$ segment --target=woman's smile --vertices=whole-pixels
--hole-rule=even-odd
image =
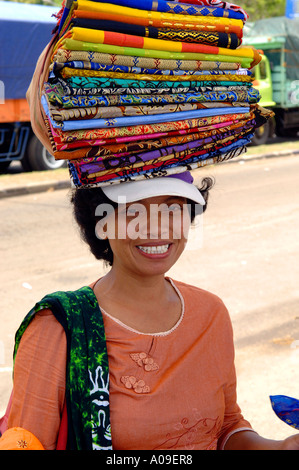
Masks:
[[[164,244],[166,243],[162,244],[142,245],[137,245],[136,248],[140,251],[142,255],[147,256],[145,257],[150,258],[154,259],[167,257],[170,254],[171,248],[173,244],[171,243]]]

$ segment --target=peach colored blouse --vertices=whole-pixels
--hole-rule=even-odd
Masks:
[[[110,413],[113,450],[173,450],[214,449],[223,447],[227,438],[234,432],[251,428],[250,424],[244,419],[236,402],[236,385],[232,331],[229,315],[222,301],[216,296],[198,288],[179,282],[170,280],[181,299],[182,309],[180,318],[175,326],[167,332],[147,334],[133,330],[103,311],[109,362],[110,388]],[[36,315],[23,335],[16,358],[14,376],[14,394],[8,427],[19,426],[31,431],[41,442],[46,449],[55,449],[65,391],[66,341],[64,330],[48,309]]]

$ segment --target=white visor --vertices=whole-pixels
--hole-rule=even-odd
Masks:
[[[184,197],[201,205],[205,205],[205,201],[197,187],[192,184],[175,177],[158,177],[152,179],[130,182],[126,182],[102,187],[104,194],[112,201],[117,203],[122,202],[129,203],[148,198],[159,196],[171,196]]]

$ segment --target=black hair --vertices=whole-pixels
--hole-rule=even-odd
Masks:
[[[75,219],[79,226],[82,239],[88,244],[91,251],[96,259],[105,261],[108,265],[112,266],[113,260],[113,253],[108,239],[103,240],[97,237],[95,230],[95,226],[102,217],[96,216],[96,208],[102,204],[110,204],[115,210],[118,206],[118,204],[110,200],[104,193],[100,187],[96,188],[85,188],[72,190],[71,197],[71,202],[73,205],[73,211]],[[213,178],[207,177],[202,180],[201,188],[197,188],[202,195],[206,203],[203,207],[203,212],[207,209],[207,205],[209,196],[209,192],[214,183]],[[190,211],[191,222],[193,222],[196,212],[196,202],[188,200]]]

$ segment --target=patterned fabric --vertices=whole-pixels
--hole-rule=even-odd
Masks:
[[[210,107],[211,104],[217,102],[224,102],[227,106],[231,102],[241,102],[243,99],[248,102],[256,102],[259,97],[259,93],[256,89],[244,87],[202,87],[202,92],[188,93],[184,93],[156,95],[121,95],[117,94],[113,95],[77,96],[63,95],[50,86],[45,86],[45,94],[47,98],[54,106],[66,109],[70,108],[91,107],[96,107],[123,106],[128,107],[138,105],[148,105],[153,106],[158,105],[161,107],[169,104],[196,103],[202,103],[202,107]]]
[[[189,4],[193,4],[202,6],[206,5],[207,6],[211,6],[215,7],[216,6],[224,9],[227,10],[237,11],[242,13],[246,21],[249,17],[249,16],[246,11],[239,6],[228,2],[224,2],[220,0],[174,0],[172,1],[182,3]]]
[[[205,116],[211,116],[227,114],[232,114],[236,112],[245,113],[249,111],[249,108],[222,108],[200,109],[189,111],[183,111],[172,113],[158,114],[150,116],[145,115],[136,117],[134,116],[106,119],[89,119],[57,122],[52,120],[51,116],[45,96],[42,96],[41,101],[47,116],[53,127],[59,127],[63,130],[74,130],[111,127],[123,127],[154,123],[164,123],[184,120],[185,119],[190,119],[199,118]]]
[[[254,48],[242,47],[243,26],[248,16],[240,7],[217,0],[190,0],[186,2],[162,0],[113,0],[109,2],[83,0],[68,1],[59,23],[59,34],[51,52],[48,78],[40,94],[50,141],[55,159],[69,159],[71,175],[77,187],[115,183],[128,179],[150,177],[175,172],[179,167],[183,171],[230,158],[242,151],[250,140],[256,127],[262,125],[267,119],[257,104],[260,98],[259,92],[253,88],[251,68],[260,62],[261,56]]]
[[[137,67],[146,69],[165,70],[201,71],[212,70],[239,70],[240,64],[231,62],[223,63],[216,61],[211,62],[196,60],[180,60],[164,59],[145,57],[132,56],[85,51],[69,50],[60,48],[56,52],[53,59],[59,63],[63,63],[71,61],[81,61],[89,63],[97,63],[115,66]]]
[[[276,415],[283,421],[290,426],[298,430],[299,428],[299,400],[294,398],[282,395],[277,395],[275,396],[270,396],[271,405]]]
[[[65,159],[70,160],[82,158],[96,158],[97,155],[110,155],[123,151],[124,154],[130,152],[132,155],[141,151],[146,151],[147,149],[158,148],[191,141],[212,135],[218,131],[223,132],[228,131],[233,127],[233,123],[237,128],[242,122],[244,126],[245,120],[240,120],[236,122],[228,121],[207,126],[198,127],[153,133],[139,136],[135,135],[131,136],[119,136],[103,139],[69,141],[63,142],[59,134],[59,129],[52,129],[53,138],[52,146],[54,153],[55,159]]]
[[[176,3],[172,1],[158,0],[143,0],[142,4],[139,0],[110,0],[109,3],[120,6],[119,5],[132,8],[136,8],[145,10],[163,12],[168,13],[188,15],[193,16],[209,16],[220,17],[235,18],[241,20],[245,19],[243,14],[239,11],[229,10],[225,10],[221,8],[209,6],[205,6],[203,7],[185,4]]]
[[[147,139],[131,141],[126,141],[121,139],[116,140],[120,143],[111,143],[108,141],[105,143],[99,142],[93,146],[90,145],[90,142],[86,141],[86,145],[81,148],[71,151],[71,158],[69,151],[61,151],[55,153],[55,158],[59,157],[65,159],[82,159],[82,163],[92,163],[107,157],[120,157],[133,155],[159,149],[166,149],[174,146],[188,144],[195,141],[212,137],[216,135],[221,136],[225,134],[232,135],[249,125],[254,126],[254,120],[249,123],[245,120],[234,123],[230,121],[220,124],[200,129],[191,133],[171,135],[166,136],[162,135],[152,135]]]
[[[179,141],[172,142],[171,139],[178,139],[181,137],[191,138],[188,140],[193,140],[191,136],[198,134],[198,138],[205,136],[211,135],[219,129],[224,130],[233,124],[232,120],[215,124],[199,127],[160,132],[138,136],[137,135],[129,136],[119,136],[103,139],[95,139],[91,140],[83,139],[64,142],[61,137],[59,129],[51,129],[51,135],[53,138],[52,146],[54,153],[56,159],[76,159],[86,155],[88,157],[93,155],[93,147],[97,153],[100,150],[105,154],[105,149],[116,148],[123,148],[126,146],[130,147],[130,151],[132,154],[144,149],[151,148],[151,141],[157,142],[157,138],[159,142],[156,147],[163,146],[160,142],[165,139],[165,146],[176,143]],[[84,155],[80,153],[89,146],[88,154]],[[241,120],[235,122],[236,126]],[[115,153],[119,152],[115,149]]]
[[[139,173],[131,174],[128,172],[123,172],[123,174],[109,180],[105,182],[97,183],[90,182],[83,187],[89,188],[122,183],[130,181],[138,181],[146,179],[151,179],[157,177],[169,176],[187,171],[192,171],[205,166],[212,165],[237,157],[247,151],[246,145],[248,144],[248,139],[242,144],[235,147],[224,153],[214,156],[209,156],[205,159],[190,163],[183,163],[176,166],[156,169]],[[72,165],[69,163],[70,176],[74,186],[80,187],[82,186],[77,177]]]
[[[57,48],[62,47],[69,50],[73,50],[95,52],[101,53],[123,55],[137,57],[148,57],[158,59],[166,59],[208,61],[230,62],[239,63],[242,68],[252,68],[256,63],[249,57],[244,57],[237,54],[238,49],[235,56],[218,54],[216,57],[213,53],[176,52],[158,49],[144,49],[136,47],[125,47],[117,45],[113,45],[97,43],[90,43],[67,38],[61,40],[61,43],[57,45]],[[55,50],[52,55],[55,56]]]
[[[118,46],[120,44],[125,47],[171,52],[220,55],[225,57],[236,56],[243,58],[247,58],[251,60],[251,66],[257,65],[260,60],[260,56],[258,52],[249,47],[241,47],[236,50],[200,44],[194,44],[182,42],[176,42],[168,40],[152,39],[153,38],[141,37],[132,35],[84,28],[72,27],[64,37],[67,37],[74,40],[90,43],[112,45]]]
[[[176,28],[180,27],[178,24],[187,24],[191,22],[189,28],[194,29],[193,24],[201,24],[215,26],[221,25],[230,26],[235,26],[242,29],[244,24],[241,19],[227,18],[223,10],[219,9],[220,16],[205,14],[207,15],[196,15],[190,12],[192,8],[189,7],[189,13],[184,11],[173,13],[169,10],[166,12],[159,11],[155,8],[151,10],[145,7],[145,3],[141,2],[135,1],[135,6],[124,6],[124,3],[115,0],[114,4],[112,2],[106,3],[84,0],[77,0],[77,10],[82,10],[86,12],[95,12],[100,13],[103,19],[107,19],[104,14],[112,14],[112,19],[117,21],[116,17],[127,18],[138,18],[138,20],[149,20],[152,22],[159,22],[158,25],[153,23],[153,26],[162,26],[160,22],[172,22],[176,23]],[[205,12],[208,13],[208,9],[204,7]],[[182,6],[176,4],[177,9]],[[117,8],[113,5],[116,3],[117,3]],[[174,6],[173,2],[170,3]]]
[[[52,129],[53,135],[59,137],[62,142],[79,142],[82,140],[86,140],[90,141],[98,139],[112,139],[122,137],[129,137],[130,139],[135,136],[140,140],[140,136],[144,136],[164,132],[176,131],[177,132],[188,131],[205,126],[215,125],[232,120],[232,121],[243,119],[252,118],[252,113],[235,113],[233,114],[226,114],[194,119],[190,119],[182,121],[158,123],[153,123],[145,125],[129,126],[118,128],[112,127],[108,129],[86,129],[63,132],[60,128]]]
[[[91,29],[96,29],[121,33],[131,34],[131,35],[176,41],[185,42],[198,43],[235,49],[240,45],[241,41],[235,33],[231,33],[200,31],[181,30],[177,29],[157,28],[150,26],[146,27],[138,25],[132,25],[116,21],[75,18],[72,18],[71,23],[72,27],[86,28]]]
[[[216,149],[215,146],[211,146],[208,152],[205,150],[200,150],[193,154],[186,157],[178,155],[173,155],[164,161],[159,159],[159,160],[150,161],[145,165],[140,164],[132,165],[124,170],[117,168],[112,171],[107,170],[105,173],[100,175],[96,174],[90,175],[86,178],[85,174],[79,174],[73,163],[69,163],[69,168],[72,175],[75,186],[78,187],[92,185],[99,185],[116,180],[114,179],[127,177],[129,179],[146,174],[148,175],[152,173],[162,175],[164,170],[166,172],[173,167],[182,166],[186,169],[190,169],[189,165],[196,164],[198,160],[215,159],[221,160],[232,158],[231,155],[235,155],[235,150],[240,148],[240,144],[246,145],[250,142],[250,138],[252,138],[252,134],[236,141],[229,145],[222,147],[219,143]]]
[[[156,75],[190,76],[191,75],[198,76],[211,74],[212,75],[231,74],[252,76],[252,73],[246,69],[232,70],[227,69],[223,70],[216,69],[212,70],[182,70],[160,69],[155,69],[142,68],[134,66],[116,65],[110,65],[95,63],[97,62],[82,61],[76,60],[78,61],[63,62],[54,62],[51,64],[50,71],[53,71],[54,75],[58,76],[60,71],[65,67],[75,69],[91,70],[111,72]]]
[[[243,82],[250,84],[252,80],[250,75],[241,73],[240,72],[232,73],[229,71],[226,73],[215,71],[216,72],[211,71],[207,73],[207,75],[202,74],[198,75],[191,74],[185,75],[147,74],[135,73],[130,73],[107,71],[85,69],[64,67],[60,75],[65,79],[72,77],[95,77],[128,80],[133,80],[138,83],[142,81],[175,81],[179,82],[198,81],[223,80]]]
[[[175,104],[164,105],[163,107],[159,106],[130,106],[108,107],[89,107],[73,108],[68,110],[62,109],[56,109],[55,107],[49,106],[49,111],[52,119],[59,122],[61,121],[83,119],[108,119],[118,117],[122,117],[151,115],[191,111],[205,108],[199,103],[192,104],[188,103],[179,104],[175,103]]]
[[[64,95],[81,96],[107,95],[132,94],[137,96],[150,94],[155,95],[172,94],[196,92],[201,92],[204,87],[229,86],[227,87],[245,86],[249,87],[249,83],[223,81],[219,81],[197,82],[199,83],[192,82],[192,87],[190,84],[177,82],[154,82],[148,81],[148,83],[135,81],[136,87],[124,87],[120,85],[128,85],[128,83],[120,80],[114,81],[113,87],[111,86],[106,88],[103,84],[105,80],[90,77],[87,79],[80,77],[73,77],[66,80],[60,79],[54,82],[62,87]],[[85,86],[85,83],[94,84],[95,86]],[[99,82],[101,86],[96,86]],[[139,86],[141,85],[145,86],[142,88]],[[129,85],[133,85],[132,81]]]
[[[180,15],[162,14],[155,12],[148,12],[140,10],[123,7],[113,8],[109,3],[97,4],[82,0],[78,0],[78,9],[72,12],[72,18],[78,18],[124,22],[130,25],[150,26],[160,28],[187,30],[197,31],[218,32],[223,32],[227,34],[234,33],[241,41],[243,30],[242,32],[243,25],[241,21],[233,21],[220,18],[219,21],[211,21],[209,17],[195,17],[187,15]],[[70,25],[70,21],[61,34],[65,33]],[[84,9],[88,3],[88,9],[84,10],[80,9],[84,2]],[[96,4],[97,10],[93,9]]]
[[[74,292],[58,292],[46,296],[28,313],[17,332],[14,353],[15,358],[23,333],[37,312],[43,309],[50,309],[65,330],[68,343],[68,352],[66,378],[66,392],[68,423],[68,449],[73,450],[112,450],[109,405],[109,378],[108,359],[102,315],[96,298],[91,288],[84,287]]]
[[[93,148],[90,150],[80,149],[76,152],[78,155],[77,159],[72,159],[72,163],[79,166],[81,170],[86,169],[90,170],[94,168],[94,172],[104,171],[109,169],[113,171],[117,167],[126,166],[129,164],[146,162],[150,160],[161,159],[173,154],[178,155],[178,154],[187,155],[194,152],[194,149],[202,150],[216,146],[228,140],[236,139],[253,128],[254,121],[236,126],[230,126],[230,128],[217,129],[213,132],[209,131],[182,136],[170,139],[165,139],[161,142],[151,141],[142,143],[137,150],[139,144],[118,146],[118,150],[128,150],[124,152],[114,153],[107,154],[111,150],[104,147]],[[129,151],[130,148],[134,148],[134,151]]]

